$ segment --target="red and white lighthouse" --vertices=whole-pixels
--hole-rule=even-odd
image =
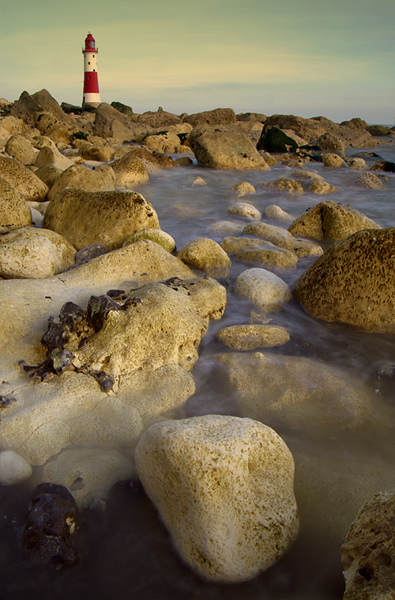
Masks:
[[[83,99],[82,106],[87,105],[98,106],[100,103],[100,99],[97,68],[97,59],[98,49],[95,48],[95,40],[89,32],[85,40],[85,47],[82,51],[84,55],[84,78]]]

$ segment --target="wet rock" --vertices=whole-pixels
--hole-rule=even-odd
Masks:
[[[318,138],[315,143],[321,150],[328,151],[338,154],[343,155],[345,151],[345,144],[343,140],[338,136],[332,133],[325,133]]]
[[[231,190],[236,191],[239,197],[240,197],[244,196],[248,194],[254,194],[256,190],[255,189],[250,183],[246,182],[241,182],[232,186]]]
[[[371,169],[373,171],[379,171],[390,172],[394,173],[395,171],[395,163],[393,162],[383,160],[379,160],[374,163],[374,164]]]
[[[192,187],[201,186],[206,186],[207,184],[205,180],[201,177],[199,176],[195,178],[192,183]]]
[[[45,278],[63,272],[75,263],[76,250],[69,242],[60,235],[46,229],[25,227],[13,231],[0,237],[0,274],[7,278]]]
[[[365,331],[382,332],[395,332],[394,304],[395,282],[394,274],[395,260],[394,255],[395,229],[375,230],[371,229],[358,232],[334,245],[320,257],[313,264],[295,283],[294,294],[302,303],[307,311],[316,318],[330,322],[334,321],[351,325]]]
[[[90,169],[83,165],[73,165],[65,170],[59,178],[55,182],[49,191],[48,198],[51,202],[55,198],[56,194],[60,193],[64,188],[69,187],[77,188],[92,191],[114,191],[115,187],[115,175],[111,167],[106,165]]]
[[[136,156],[134,152],[129,152],[122,157],[112,162],[111,167],[115,174],[115,182],[117,187],[132,187],[139,184],[147,182],[149,179],[148,170],[146,165],[142,159]]]
[[[0,451],[0,485],[7,486],[14,485],[28,479],[32,473],[32,468],[30,464],[15,452],[11,451]]]
[[[327,153],[322,156],[322,161],[325,167],[335,167],[333,168],[345,167],[348,165],[347,164],[339,155],[332,153]]]
[[[300,183],[292,179],[284,177],[282,177],[276,180],[266,183],[260,184],[257,186],[259,190],[264,190],[280,192],[288,192],[291,194],[303,194],[303,188]]]
[[[272,269],[279,271],[286,271],[294,269],[298,263],[298,259],[295,253],[266,241],[259,239],[225,237],[221,244],[221,248],[229,254],[234,255],[241,261],[254,262],[265,268]]]
[[[218,331],[216,336],[220,341],[233,350],[242,351],[247,351],[254,350],[258,348],[280,346],[289,341],[290,337],[287,331],[283,327],[272,325],[252,324],[250,325],[234,325],[222,328]]]
[[[150,166],[159,167],[177,167],[178,165],[172,158],[162,153],[156,151],[152,151],[147,148],[140,146],[132,146],[129,152],[124,157],[128,156],[130,158],[134,157],[141,159],[145,163]]]
[[[345,238],[360,230],[367,229],[382,229],[379,225],[358,211],[348,206],[329,200],[321,202],[305,212],[302,216],[298,218],[289,226],[288,231],[294,235],[299,235],[317,240],[321,240],[325,238],[336,240],[340,240]]]
[[[391,491],[377,494],[363,505],[355,521],[351,526],[341,552],[346,589],[342,600],[375,600],[379,598],[392,598],[395,587],[394,556],[395,550],[395,539],[393,533],[393,524],[395,516],[395,492]]]
[[[372,173],[363,173],[355,178],[355,183],[360,186],[370,189],[380,189],[384,187],[384,185],[381,179]]]
[[[232,221],[218,221],[209,226],[208,230],[212,235],[220,237],[229,236],[234,236],[241,235],[243,230],[244,226],[243,224],[236,223]]]
[[[182,261],[194,267],[202,270],[212,277],[228,277],[231,262],[225,251],[214,241],[208,238],[196,238],[183,247],[176,255]]]
[[[34,554],[35,558],[42,562],[53,562],[57,568],[74,565],[78,560],[77,554],[71,545],[71,536],[76,531],[77,510],[72,497],[65,489],[60,486],[47,484],[42,484],[35,489],[30,502],[22,537],[22,544],[25,549]]]
[[[325,195],[339,192],[338,191],[337,188],[331,184],[328,183],[322,179],[315,178],[306,185],[306,189],[310,192],[320,195]]]
[[[79,510],[87,508],[97,499],[105,501],[112,486],[118,481],[129,479],[136,473],[131,461],[115,449],[81,448],[68,448],[53,460],[45,465],[42,474],[42,480],[48,482],[64,486],[73,498]]]
[[[0,156],[0,178],[6,181],[18,191],[25,200],[34,201],[41,201],[46,198],[48,191],[48,187],[29,169],[11,157]]]
[[[237,278],[235,288],[235,293],[268,312],[279,309],[292,298],[291,291],[286,283],[276,275],[264,269],[258,268],[254,268],[243,271]]]
[[[159,229],[145,229],[135,233],[127,237],[123,243],[123,246],[145,239],[150,240],[158,244],[168,252],[170,253],[174,252],[176,247],[174,239],[170,235],[163,231]]]
[[[347,161],[350,169],[357,171],[361,170],[365,170],[368,169],[368,166],[363,158],[351,158]]]
[[[30,208],[24,198],[16,188],[0,176],[0,226],[12,229],[31,225],[32,219]]]
[[[251,204],[243,202],[238,202],[233,204],[228,208],[227,213],[233,215],[244,217],[251,220],[259,220],[262,218],[262,214],[260,212],[256,207]]]
[[[280,424],[297,431],[319,436],[335,432],[339,429],[358,427],[371,418],[372,404],[368,395],[363,388],[358,386],[344,373],[318,361],[292,356],[264,354],[260,352],[248,353],[232,353],[218,355],[214,358],[224,367],[229,387],[229,393],[233,394],[242,416],[252,418],[278,428]]]
[[[286,212],[280,207],[276,205],[269,205],[265,210],[265,216],[269,219],[273,220],[287,224],[291,223],[294,219],[294,217]]]
[[[231,124],[236,122],[236,115],[233,109],[222,109],[220,108],[209,111],[206,111],[189,115],[185,115],[182,120],[182,122],[191,124],[194,127],[201,125],[226,125]]]
[[[189,143],[198,161],[202,166],[220,169],[259,169],[264,170],[269,168],[265,161],[259,154],[247,134],[225,126],[198,125],[191,133],[189,137]]]
[[[92,192],[85,190],[68,188],[57,194],[48,207],[44,217],[43,226],[53,230],[62,235],[79,250],[100,241],[109,250],[119,248],[128,236],[140,230],[152,228],[156,229],[160,228],[156,212],[150,203],[137,193],[124,191],[110,192]]]
[[[182,292],[187,294],[191,299],[199,316],[205,319],[220,319],[223,315],[226,306],[227,296],[225,287],[212,278],[205,276],[206,277],[190,280],[182,280],[177,277],[173,277],[165,281],[164,284],[177,291],[181,290]]]
[[[248,419],[215,415],[154,424],[142,437],[136,449],[136,468],[146,491],[158,510],[175,543],[177,550],[190,567],[206,579],[221,582],[238,582],[250,579],[276,562],[296,538],[298,530],[297,508],[293,492],[293,458],[283,440],[270,428]]]
[[[255,222],[246,226],[242,232],[246,235],[253,235],[263,239],[281,248],[283,248],[295,254],[300,258],[307,256],[320,256],[323,252],[322,248],[318,245],[304,240],[299,240],[282,227],[260,222]]]
[[[11,156],[20,163],[24,165],[30,165],[34,164],[36,158],[37,152],[29,140],[24,137],[20,135],[15,135],[10,137],[7,141],[5,145],[5,152]]]

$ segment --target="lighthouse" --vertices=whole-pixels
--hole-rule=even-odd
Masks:
[[[85,48],[81,49],[84,55],[84,78],[83,99],[82,104],[83,106],[87,104],[93,106],[98,106],[100,103],[100,99],[97,69],[97,59],[98,49],[95,48],[95,40],[89,32],[85,40]]]

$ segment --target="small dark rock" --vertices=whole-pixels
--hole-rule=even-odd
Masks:
[[[257,145],[257,151],[263,150],[269,152],[288,152],[292,151],[294,152],[298,149],[298,145],[296,141],[279,128],[270,125],[264,127]]]
[[[88,318],[90,322],[96,333],[102,329],[105,319],[109,311],[114,310],[121,310],[122,307],[108,296],[105,294],[98,297],[92,295],[89,300],[87,308]]]
[[[96,243],[96,244],[83,248],[77,252],[76,257],[76,263],[80,263],[87,262],[94,258],[102,255],[107,253],[107,248],[100,242]]]

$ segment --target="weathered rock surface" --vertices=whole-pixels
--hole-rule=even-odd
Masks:
[[[228,207],[227,214],[240,216],[252,220],[261,220],[262,216],[261,212],[254,206],[251,204],[243,202],[237,202]]]
[[[290,338],[288,332],[282,326],[255,324],[248,324],[246,325],[235,325],[224,327],[218,331],[216,337],[224,344],[232,349],[239,351],[247,351],[254,350],[258,348],[269,347],[284,345]]]
[[[265,215],[268,219],[273,220],[287,224],[291,223],[296,218],[289,214],[277,205],[273,204],[268,206],[265,210]]]
[[[227,236],[237,236],[242,234],[244,226],[243,224],[237,223],[232,221],[228,221],[224,220],[225,221],[219,221],[214,223],[208,227],[208,231],[214,236],[222,237]]]
[[[244,133],[226,126],[221,126],[199,125],[193,129],[189,137],[189,143],[199,163],[203,166],[221,169],[269,169],[268,165],[259,154],[248,136]]]
[[[194,127],[201,125],[224,125],[231,124],[236,122],[236,115],[232,108],[231,110],[227,108],[223,109],[219,108],[210,111],[206,111],[189,115],[185,115],[182,120],[182,121],[190,124]]]
[[[148,171],[146,165],[142,159],[136,156],[134,152],[128,152],[127,154],[111,163],[111,167],[115,174],[115,182],[117,187],[132,187],[135,185],[147,182],[149,179]]]
[[[347,166],[347,164],[339,155],[332,153],[325,153],[322,157],[322,161],[325,167],[332,167],[336,168],[345,167]]]
[[[52,165],[63,171],[70,167],[71,167],[75,164],[65,156],[61,154],[57,148],[53,148],[48,146],[44,146],[39,152],[34,163],[36,167],[40,168]]]
[[[303,194],[303,187],[299,182],[290,178],[282,177],[277,180],[262,184],[258,184],[257,188],[260,190],[263,190],[279,192],[286,192],[297,195],[299,194]]]
[[[167,252],[172,253],[175,249],[175,242],[173,238],[167,233],[159,229],[144,229],[127,237],[123,243],[123,246],[134,243],[140,240],[150,240],[163,247]]]
[[[208,238],[196,238],[187,244],[177,252],[176,256],[184,262],[194,267],[205,271],[209,276],[216,277],[224,277],[228,276],[231,262],[226,253],[218,243]]]
[[[101,162],[108,162],[114,159],[115,149],[109,146],[105,146],[96,144],[92,144],[86,143],[80,150],[80,154],[85,160]]]
[[[279,309],[292,298],[291,290],[283,280],[274,274],[264,269],[258,268],[252,268],[242,272],[237,279],[235,287],[235,293],[250,301],[259,307],[268,312]]]
[[[275,245],[271,243],[260,239],[243,238],[225,237],[221,243],[221,248],[228,254],[236,256],[239,260],[257,263],[262,267],[271,268],[280,271],[286,271],[294,269],[298,263],[298,259],[295,253]]]
[[[382,229],[379,225],[358,211],[348,206],[328,200],[319,203],[307,211],[300,217],[291,223],[287,231],[294,235],[299,235],[317,240],[321,240],[327,238],[334,240],[341,240],[355,233],[364,229]]]
[[[296,430],[319,436],[339,429],[352,428],[360,425],[371,417],[372,405],[369,397],[363,389],[356,386],[346,374],[317,361],[293,356],[273,355],[256,352],[250,354],[233,352],[216,356],[216,360],[224,366],[230,389],[234,396],[242,415],[269,424],[274,427],[281,424]]]
[[[145,147],[146,146],[152,150],[156,150],[160,152],[167,153],[176,153],[180,147],[181,144],[180,139],[176,134],[170,131],[168,131],[165,133],[147,136],[142,143]]]
[[[395,584],[394,559],[395,549],[395,539],[393,529],[395,514],[395,492],[391,491],[377,494],[363,505],[355,521],[351,526],[341,552],[346,589],[342,600],[366,600],[389,599],[394,596]]]
[[[252,235],[263,239],[277,246],[285,249],[294,253],[300,258],[307,256],[320,256],[323,252],[322,248],[318,245],[304,240],[300,240],[296,238],[285,229],[281,227],[261,222],[255,222],[246,226],[242,232],[246,235]]]
[[[332,133],[325,133],[318,138],[315,143],[321,150],[328,151],[336,153],[343,155],[345,150],[345,144],[343,140],[338,136]]]
[[[32,222],[31,211],[20,192],[7,181],[0,176],[0,227],[14,228],[30,226]]]
[[[254,194],[256,190],[255,189],[249,182],[240,182],[232,186],[231,190],[236,191],[239,197],[240,197],[244,196],[248,194]]]
[[[257,144],[257,150],[260,151],[260,150],[277,153],[282,152],[295,152],[299,147],[307,144],[306,140],[299,136],[295,135],[295,132],[291,130],[286,130],[280,129],[271,125],[265,125]]]
[[[380,332],[395,332],[395,258],[394,253],[395,229],[384,229],[382,230],[366,230],[358,232],[344,240],[337,243],[324,253],[296,282],[293,290],[295,295],[302,303],[308,312],[317,318],[330,322],[334,321],[350,325],[365,331]]]
[[[0,276],[7,278],[45,278],[63,272],[75,263],[76,250],[68,241],[56,232],[39,228],[25,227],[20,228],[0,237]]]
[[[293,492],[293,458],[283,440],[270,428],[251,420],[215,415],[209,415],[178,421],[171,421],[154,425],[143,435],[136,449],[136,467],[144,488],[159,511],[182,557],[192,568],[205,578],[220,582],[236,582],[250,579],[276,562],[296,538],[298,530],[297,508]]]
[[[21,164],[13,158],[0,155],[0,178],[4,179],[18,191],[25,200],[36,201],[41,201],[46,198],[48,191],[48,187],[29,169],[25,166]]]
[[[360,186],[365,188],[372,189],[380,189],[384,187],[383,181],[378,177],[372,173],[362,173],[355,178],[355,183]]]
[[[48,198],[51,202],[55,198],[56,194],[60,193],[64,188],[69,187],[78,188],[94,192],[103,191],[103,192],[114,191],[115,187],[115,175],[111,167],[106,165],[96,167],[91,169],[83,165],[73,165],[65,170],[59,178],[55,181],[48,194]]]
[[[23,136],[19,135],[15,135],[10,137],[7,141],[5,145],[5,152],[10,155],[16,160],[20,163],[24,165],[30,165],[34,164],[37,155],[37,151],[29,140]]]
[[[147,111],[140,115],[139,115],[137,119],[139,123],[143,123],[153,128],[165,128],[175,125],[179,124],[181,120],[179,116],[178,116],[163,110],[161,107],[156,111]]]
[[[18,454],[10,450],[8,451],[0,451],[0,485],[7,486],[14,485],[29,478],[32,473],[32,468],[30,464]]]
[[[72,189],[68,188],[57,194],[48,207],[45,214],[43,223],[44,227],[55,231],[70,241],[77,250],[98,242],[103,243],[108,250],[119,248],[128,236],[140,230],[152,228],[160,228],[156,212],[150,203],[139,194],[135,192],[120,191],[116,192],[92,192],[76,188]]]

